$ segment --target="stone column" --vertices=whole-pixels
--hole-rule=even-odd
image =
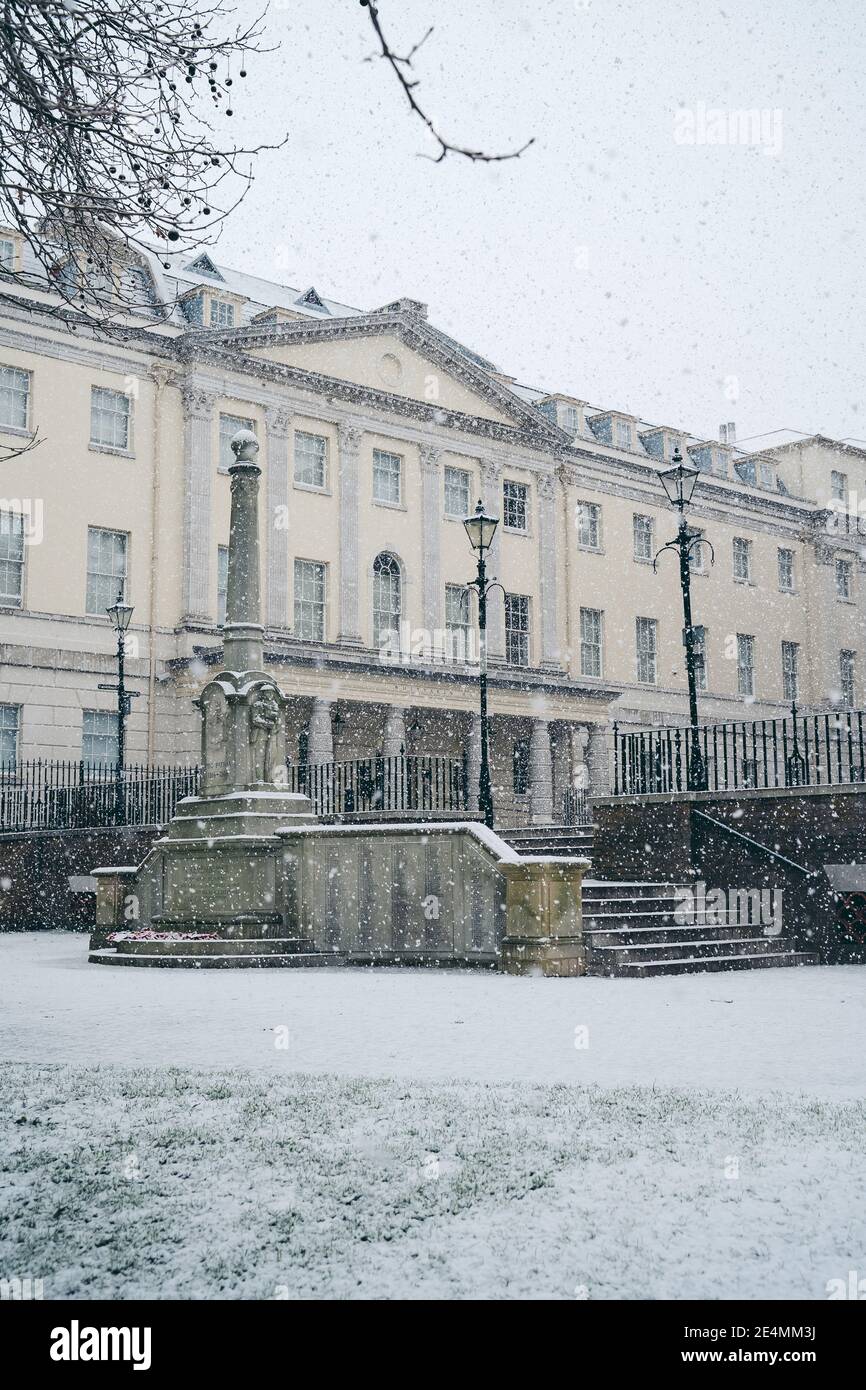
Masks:
[[[546,721],[537,718],[533,723],[530,741],[529,760],[529,783],[531,810],[531,819],[534,824],[551,823],[553,811],[553,784],[551,748],[549,727]]]
[[[260,556],[258,522],[258,495],[261,470],[255,460],[259,446],[252,432],[239,432],[232,442],[236,460],[229,468],[231,483],[231,513],[228,558],[226,613],[223,638],[225,668],[231,672],[261,671],[263,664],[263,628],[260,618]],[[246,443],[237,446],[245,435]]]
[[[559,667],[561,663],[557,617],[556,564],[557,557],[555,500],[556,480],[553,474],[539,476],[537,487],[538,500],[539,605],[540,609],[541,663],[543,667]]]
[[[481,758],[481,721],[479,713],[474,713],[471,718],[467,742],[467,809],[474,811],[479,810],[479,782]]]
[[[266,625],[271,628],[287,629],[291,626],[288,611],[288,592],[289,588],[287,526],[289,499],[288,433],[292,414],[282,407],[267,407],[264,411],[267,443],[266,509],[267,513],[266,588]]]
[[[501,475],[502,467],[501,462],[488,460],[481,463],[483,501],[486,513],[499,518],[500,524],[495,534],[493,544],[487,554],[487,571],[489,579],[496,579],[502,582],[501,569],[502,499]],[[487,610],[487,631],[488,655],[491,660],[503,660],[505,653],[504,630],[504,601],[501,589],[494,589],[488,597]]]
[[[309,764],[319,764],[333,761],[334,751],[331,713],[332,701],[316,698],[314,700],[308,728],[307,760]]]
[[[433,447],[421,447],[420,452],[422,495],[422,625],[426,629],[425,652],[432,654],[435,643],[433,634],[442,627],[441,617],[444,599],[441,588],[441,506],[440,502],[441,450]]]
[[[338,472],[340,563],[338,642],[357,646],[362,644],[359,608],[359,453],[363,431],[359,426],[346,424],[339,427],[339,455]]]
[[[183,575],[182,622],[211,622],[210,578],[211,568],[211,529],[213,465],[212,452],[214,394],[189,381],[182,389],[184,425]]]
[[[397,757],[406,752],[406,744],[407,740],[405,722],[405,709],[398,707],[389,707],[386,713],[383,736],[383,757]]]

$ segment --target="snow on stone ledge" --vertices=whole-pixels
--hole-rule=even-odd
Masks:
[[[477,840],[501,863],[515,864],[532,863],[567,864],[571,866],[589,868],[591,863],[588,859],[568,856],[521,855],[492,830],[477,821],[394,822],[323,825],[290,826],[280,827],[274,832],[277,836],[361,834],[373,831],[377,834],[393,834],[414,833],[426,836],[432,834],[461,832],[470,834]]]

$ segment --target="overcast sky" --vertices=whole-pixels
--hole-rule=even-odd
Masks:
[[[483,0],[461,5],[422,0],[378,0],[382,24],[400,52],[435,27],[415,62],[420,97],[444,133],[458,142],[504,152],[534,135],[536,144],[517,161],[488,167],[451,156],[440,166],[417,156],[435,151],[383,61],[365,61],[376,49],[367,13],[356,0],[273,0],[265,28],[277,51],[250,59],[234,125],[236,137],[264,140],[285,126],[291,138],[283,151],[258,157],[254,189],[223,233],[216,256],[223,262],[370,309],[403,294],[428,302],[431,321],[522,381],[715,438],[720,421],[736,420],[739,441],[780,427],[866,440],[864,266],[866,6],[859,0],[725,0],[723,5],[666,0]],[[761,144],[680,143],[675,131],[702,132],[700,107],[708,111],[756,109],[771,113]],[[238,0],[241,14],[254,12],[253,0]]]

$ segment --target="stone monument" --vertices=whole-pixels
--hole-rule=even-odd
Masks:
[[[202,784],[198,795],[180,802],[164,836],[157,841],[134,880],[142,924],[160,931],[215,930],[228,937],[285,936],[287,925],[278,904],[276,873],[279,846],[274,834],[279,827],[315,823],[308,798],[285,789],[285,697],[274,680],[263,670],[263,627],[260,621],[258,507],[260,468],[256,462],[259,444],[252,432],[243,429],[232,438],[231,505],[223,668],[204,688],[195,703],[201,714]]]

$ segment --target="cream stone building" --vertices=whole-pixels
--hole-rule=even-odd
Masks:
[[[866,643],[858,493],[866,501],[866,449],[828,439],[775,437],[751,451],[523,385],[431,325],[424,305],[406,298],[366,312],[230,270],[202,255],[167,272],[144,262],[122,272],[140,290],[141,304],[116,338],[69,330],[40,295],[9,291],[0,302],[0,444],[8,450],[38,431],[38,446],[6,464],[0,505],[0,758],[113,758],[117,734],[113,694],[115,638],[105,611],[120,589],[135,609],[128,639],[130,689],[138,692],[128,724],[128,760],[145,764],[197,761],[199,721],[191,701],[219,656],[230,504],[229,439],[244,425],[260,439],[262,587],[268,665],[290,698],[289,759],[310,764],[404,750],[463,756],[475,784],[479,749],[476,612],[466,588],[476,566],[461,520],[479,498],[500,520],[490,568],[501,585],[490,596],[492,782],[500,821],[559,819],[563,794],[577,784],[608,790],[610,726],[681,722],[688,718],[677,558],[653,556],[677,528],[658,476],[677,443],[702,474],[688,518],[707,538],[692,575],[694,621],[700,625],[701,718],[715,720],[778,715],[795,699],[805,708],[859,702]],[[11,233],[0,232],[0,257],[13,267],[22,253]],[[148,306],[176,294],[178,305],[160,318]]]

